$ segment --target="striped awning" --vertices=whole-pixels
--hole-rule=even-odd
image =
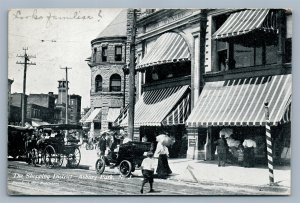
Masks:
[[[102,121],[101,120],[101,108],[95,108],[89,116],[85,121],[86,122]]]
[[[292,93],[292,77],[290,73],[286,75],[282,75],[259,77],[255,77],[214,82],[207,82],[191,114],[185,123],[190,127],[207,126],[260,126],[265,125],[265,110],[264,103],[269,102],[269,116],[271,125],[278,125],[286,112],[286,106]]]
[[[107,116],[107,122],[114,122],[116,120],[120,113],[120,108],[109,108]]]
[[[89,116],[92,112],[94,110],[90,109],[89,109],[87,113],[81,118],[79,122],[82,123],[84,123]]]
[[[177,108],[176,104],[179,104],[185,97],[189,91],[189,86],[187,85],[185,86],[180,86],[167,88],[163,89],[159,89],[147,91],[142,94],[135,106],[135,115],[134,126],[138,127],[143,126],[161,126],[163,121],[173,110]],[[125,118],[121,124],[121,126],[128,126],[128,118]],[[181,112],[183,111],[178,111]]]
[[[32,121],[32,125],[33,127],[37,127],[43,125],[49,125],[50,123],[43,121]]]
[[[227,20],[225,22],[213,35],[213,39],[223,39],[232,37],[240,35],[246,34],[255,30],[259,30],[276,32],[276,17],[275,13],[270,11],[270,9],[251,9],[243,11],[242,11],[231,14]]]
[[[115,120],[113,124],[115,126],[119,126],[122,122],[127,116],[129,104],[127,104],[120,112],[120,113]]]
[[[190,54],[188,46],[185,40],[179,34],[170,32],[162,35],[155,41],[155,43],[149,52],[148,52],[137,66],[137,69],[142,69],[146,67],[162,64],[177,62],[181,61],[190,60]]]
[[[280,124],[291,122],[291,107],[292,97],[290,97],[285,108],[285,111],[280,121]]]
[[[188,92],[184,98],[185,99],[182,99],[180,103],[174,107],[174,108],[162,122],[162,125],[168,126],[169,125],[174,125],[185,124],[185,122],[190,114],[190,93]]]

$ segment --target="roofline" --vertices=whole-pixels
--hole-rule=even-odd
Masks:
[[[98,42],[105,42],[118,41],[116,40],[121,41],[126,41],[127,37],[128,36],[115,36],[111,37],[103,37],[97,38],[91,41],[91,43],[92,45]]]

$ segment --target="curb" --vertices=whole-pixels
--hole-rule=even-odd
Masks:
[[[276,185],[272,186],[268,185],[257,185],[242,184],[226,182],[220,182],[207,180],[203,179],[199,180],[199,179],[193,181],[189,180],[172,177],[170,177],[166,180],[169,180],[177,182],[192,183],[198,185],[196,184],[202,185],[213,186],[232,187],[241,188],[241,187],[249,189],[259,191],[276,192],[280,193],[277,195],[282,195],[282,193],[286,193],[286,195],[290,195],[290,188],[285,186]],[[95,171],[95,169],[90,165],[80,165],[79,164],[78,169],[81,169]]]

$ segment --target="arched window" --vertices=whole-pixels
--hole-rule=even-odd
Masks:
[[[113,74],[110,79],[110,91],[112,92],[121,91],[121,76],[117,74]]]
[[[97,75],[95,79],[95,92],[103,91],[102,90],[102,79],[101,75]]]

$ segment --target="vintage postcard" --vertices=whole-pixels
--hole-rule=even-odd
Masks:
[[[9,195],[143,195],[291,195],[291,116],[292,90],[292,10],[259,8],[227,9],[200,8],[190,9],[145,9],[141,8],[42,9],[11,9],[8,13],[8,119],[7,190]]]

